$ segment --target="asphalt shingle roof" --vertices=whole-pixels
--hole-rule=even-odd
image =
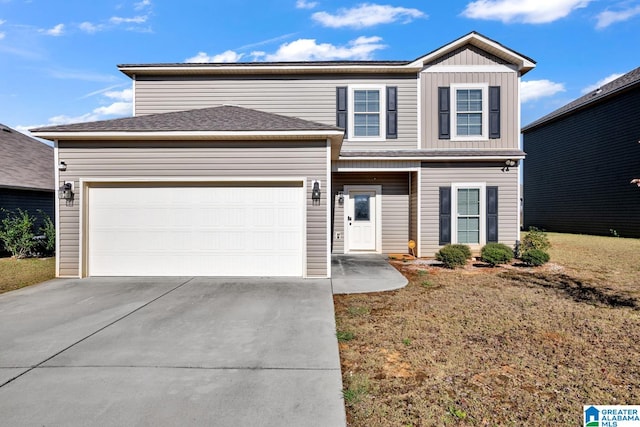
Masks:
[[[337,127],[301,119],[234,106],[225,106],[214,107],[184,111],[155,114],[117,119],[46,127],[31,129],[32,132],[181,132],[210,132],[291,131],[331,131],[342,130]]]
[[[39,141],[0,123],[0,187],[4,187],[21,189],[54,190],[54,152],[53,148]]]
[[[639,84],[640,84],[640,67],[635,69],[591,92],[575,100],[531,123],[523,127],[522,131],[526,132],[545,123],[553,120],[594,103],[601,101],[601,100],[618,92]]]

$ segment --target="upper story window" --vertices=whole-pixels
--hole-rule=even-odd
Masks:
[[[468,85],[451,85],[451,91],[453,112],[452,117],[453,122],[451,127],[453,132],[452,139],[457,140],[483,139],[488,139],[487,132],[488,113],[487,108],[488,103],[487,98],[487,94],[488,90],[486,85]]]
[[[501,138],[500,125],[500,87],[479,83],[460,83],[438,88],[438,139],[450,139],[454,141],[478,141]]]
[[[384,141],[398,138],[398,107],[397,102],[398,86],[370,85],[336,86],[336,126],[345,129],[346,141]]]
[[[348,140],[381,140],[385,139],[385,120],[384,116],[386,99],[384,86],[368,86],[354,85],[349,87],[350,91],[350,110]]]

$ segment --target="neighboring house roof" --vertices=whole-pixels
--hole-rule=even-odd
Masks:
[[[0,123],[0,187],[17,189],[40,190],[54,190],[54,152],[53,148],[39,141]]]
[[[573,113],[601,102],[621,92],[640,85],[640,66],[622,76],[602,86],[575,100],[531,123],[522,128],[522,132],[525,133],[547,123]]]
[[[402,73],[414,73],[418,72],[427,65],[448,54],[469,44],[484,50],[507,62],[515,65],[522,75],[535,67],[535,61],[477,32],[473,31],[415,60],[393,61],[302,61],[280,62],[249,62],[227,63],[177,63],[123,64],[117,65],[121,72],[133,78],[136,74],[153,75],[223,74],[248,74],[263,73],[268,74],[291,73]]]

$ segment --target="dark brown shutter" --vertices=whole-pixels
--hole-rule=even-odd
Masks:
[[[342,87],[336,87],[336,126],[340,128],[344,129],[345,134],[345,138],[347,138],[348,115],[347,98],[347,92],[348,88],[346,86]]]
[[[486,200],[487,232],[487,242],[498,242],[498,187],[494,186],[486,187],[486,194],[487,202]]]
[[[451,187],[439,187],[439,245],[445,245],[451,243]]]
[[[397,87],[393,86],[388,86],[386,89],[386,139],[397,139],[398,136],[397,131]]]
[[[500,138],[500,86],[490,86],[489,89],[489,138],[494,139]]]
[[[450,139],[450,87],[438,87],[438,127],[439,139]]]

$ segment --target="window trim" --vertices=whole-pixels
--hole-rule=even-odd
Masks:
[[[479,243],[462,243],[474,247],[483,247],[486,243],[486,223],[487,219],[486,212],[486,182],[463,182],[459,183],[451,183],[451,243],[459,243],[458,240],[458,189],[480,189],[479,199],[480,204],[479,225]]]
[[[489,122],[488,118],[489,112],[489,100],[488,96],[489,86],[487,83],[458,83],[450,85],[450,108],[451,114],[450,123],[451,141],[489,141]],[[469,90],[482,90],[482,135],[457,135],[457,90]]]
[[[387,109],[386,90],[386,85],[349,85],[348,96],[348,141],[386,141],[386,113]],[[355,91],[359,90],[377,90],[379,93],[379,136],[355,136]]]

